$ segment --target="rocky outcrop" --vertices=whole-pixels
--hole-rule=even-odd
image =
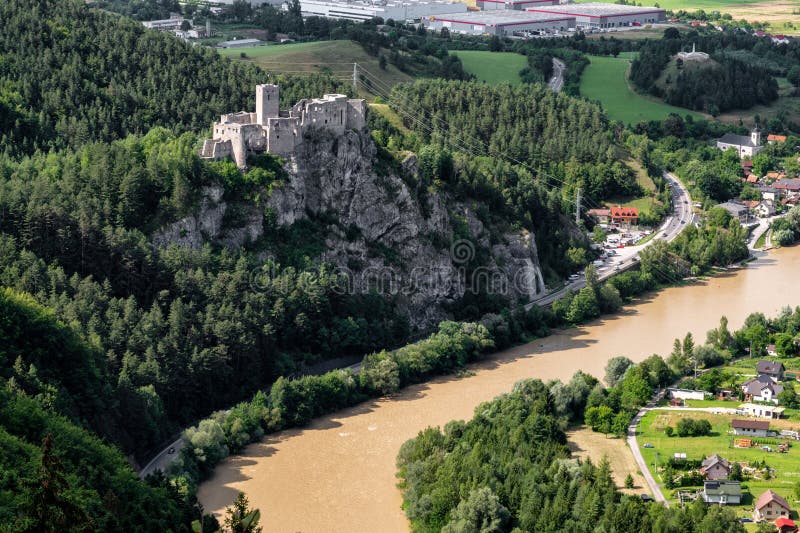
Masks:
[[[470,290],[496,291],[515,300],[530,300],[545,290],[533,235],[526,233],[500,233],[484,226],[470,205],[457,203],[440,194],[427,194],[422,204],[399,174],[412,175],[416,173],[416,157],[409,154],[397,173],[378,173],[373,166],[377,152],[367,131],[348,131],[340,137],[317,131],[308,136],[286,163],[285,169],[289,177],[284,185],[273,188],[267,207],[273,212],[277,226],[289,226],[309,216],[323,215],[338,222],[327,227],[325,238],[325,250],[319,260],[336,264],[347,277],[350,290],[361,293],[373,290],[394,298],[407,312],[413,327],[427,328],[450,316],[448,309]],[[222,222],[227,208],[220,189],[207,188],[198,214],[182,219],[157,233],[153,242],[162,246],[171,242],[198,248],[206,239],[232,248],[258,238],[264,231],[262,209],[251,209],[236,227],[222,228]],[[461,237],[455,238],[457,221]],[[464,236],[464,221],[469,234]]]

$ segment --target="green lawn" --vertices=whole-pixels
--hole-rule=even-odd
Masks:
[[[743,462],[766,461],[768,466],[777,470],[774,478],[768,480],[762,479],[748,479],[743,484],[745,496],[743,505],[736,507],[737,514],[746,515],[752,511],[752,503],[765,489],[772,489],[787,499],[793,507],[797,507],[794,502],[793,487],[800,478],[800,444],[794,443],[787,453],[767,452],[756,447],[747,449],[733,448],[733,435],[729,434],[732,415],[718,415],[702,412],[660,410],[648,412],[639,425],[637,437],[643,457],[655,479],[661,484],[661,478],[653,467],[657,455],[661,464],[675,453],[686,453],[689,460],[696,460],[717,453],[729,461]],[[706,437],[667,437],[663,429],[668,425],[675,427],[679,418],[702,418],[710,421],[713,427],[713,435]],[[672,498],[672,491],[665,490],[662,483],[662,488],[668,498]],[[643,443],[653,444],[653,448],[642,448]]]
[[[590,56],[591,63],[585,68],[580,85],[580,91],[582,95],[590,99],[599,101],[610,118],[622,121],[629,124],[634,124],[640,121],[661,120],[671,113],[676,113],[682,116],[691,115],[699,119],[701,115],[685,109],[668,105],[635,92],[628,86],[626,75],[631,60],[624,58],[618,58],[594,56]]]
[[[520,54],[509,52],[465,51],[453,51],[461,60],[465,70],[469,73],[475,75],[478,80],[492,84],[509,83],[513,85],[521,83],[519,72],[527,66],[526,57]]]

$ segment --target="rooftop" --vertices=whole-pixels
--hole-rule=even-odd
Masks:
[[[762,493],[758,498],[755,504],[755,509],[760,509],[772,502],[778,503],[782,507],[789,511],[790,507],[787,501],[783,498],[770,489]]]
[[[769,429],[769,422],[765,421],[746,420],[734,419],[731,423],[732,427],[740,429],[767,430]]]
[[[580,4],[564,4],[539,8],[537,7],[528,9],[532,11],[592,17],[602,17],[624,15],[633,15],[651,13],[665,13],[664,9],[647,6],[637,6],[606,3],[582,3]]]
[[[721,143],[739,146],[755,147],[750,136],[743,136],[730,133],[725,134],[716,141]]]
[[[574,17],[567,17],[550,14],[526,11],[504,10],[492,10],[490,11],[473,11],[454,13],[449,13],[434,15],[429,17],[431,21],[458,22],[473,24],[481,24],[491,26],[502,26],[529,23],[568,20]]]
[[[735,481],[706,481],[704,484],[704,492],[708,495],[718,495],[741,496],[742,492],[740,483]]]
[[[756,370],[760,374],[777,374],[785,370],[783,363],[777,361],[761,360],[757,364]]]

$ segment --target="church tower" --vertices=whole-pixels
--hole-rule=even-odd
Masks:
[[[751,140],[754,146],[760,146],[761,144],[761,132],[757,124],[754,129],[751,132]]]

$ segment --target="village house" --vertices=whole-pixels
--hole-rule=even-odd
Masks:
[[[780,143],[786,142],[787,138],[787,136],[783,135],[769,134],[767,138],[767,141],[769,144]]]
[[[761,360],[757,363],[756,370],[759,375],[765,375],[770,377],[775,382],[784,380],[785,367],[782,363],[777,361]]]
[[[727,504],[736,505],[741,504],[742,492],[740,483],[736,481],[705,481],[702,496],[704,501],[708,504],[727,505]]]
[[[780,517],[788,517],[791,512],[788,502],[783,498],[770,489],[762,493],[756,501],[754,511],[754,519],[757,521],[767,520],[772,521]]]
[[[674,399],[689,400],[702,400],[711,395],[709,392],[702,390],[680,389],[678,388],[668,388],[667,390],[670,397]]]
[[[735,435],[739,436],[758,437],[767,437],[769,434],[769,422],[763,421],[733,419],[731,423]]]
[[[602,209],[591,209],[587,211],[587,215],[594,217],[598,223],[603,224],[608,224],[611,210],[606,208],[605,209],[601,208]]]
[[[728,461],[716,454],[715,454],[701,462],[701,471],[707,480],[716,480],[727,479],[731,472],[731,466]]]
[[[779,179],[771,185],[775,188],[780,190],[784,192],[784,194],[789,193],[800,193],[800,179]]]
[[[755,188],[761,193],[762,200],[768,200],[777,201],[781,199],[781,190],[767,185],[759,185]]]
[[[785,389],[782,385],[775,383],[771,377],[760,373],[756,378],[745,382],[742,386],[746,401],[767,402],[771,402],[777,405],[779,402],[777,397]]]
[[[781,517],[773,521],[778,533],[793,533],[799,530],[794,521],[787,517]]]
[[[773,405],[760,404],[746,403],[739,406],[739,410],[737,412],[741,411],[742,414],[749,416],[762,418],[777,419],[781,418],[781,417],[786,408]]]
[[[747,223],[750,219],[750,214],[748,208],[743,204],[731,201],[726,201],[715,206],[726,210],[730,213],[732,217],[737,219],[741,223]]]
[[[752,209],[755,215],[760,218],[766,218],[771,216],[775,214],[776,210],[773,202],[768,200],[764,200],[754,207]]]
[[[637,208],[633,207],[613,206],[610,209],[610,214],[611,222],[627,227],[637,225],[639,213]]]

